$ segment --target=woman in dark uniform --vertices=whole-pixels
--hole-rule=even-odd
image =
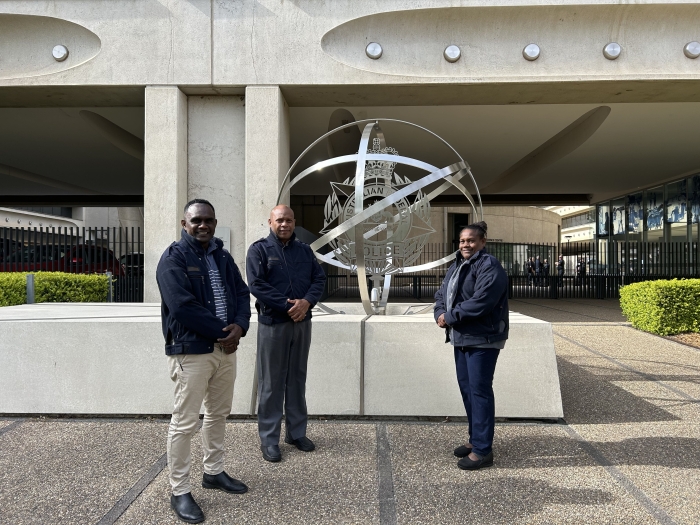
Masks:
[[[474,470],[494,465],[492,447],[495,422],[495,406],[493,388],[493,379],[497,358],[508,336],[508,303],[507,296],[508,278],[499,261],[485,251],[487,225],[483,221],[466,227],[460,232],[459,251],[442,284],[435,296],[436,300],[434,314],[438,326],[446,329],[447,340],[453,345],[458,382],[468,418],[469,441],[455,449],[454,455],[461,458],[457,465],[463,470]]]

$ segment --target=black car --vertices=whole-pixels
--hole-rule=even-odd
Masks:
[[[21,246],[20,242],[9,239],[0,238],[0,262],[9,261],[12,254]]]
[[[120,262],[122,269],[126,276],[144,276],[144,253],[129,253],[120,257]]]

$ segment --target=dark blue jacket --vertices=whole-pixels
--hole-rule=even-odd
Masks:
[[[259,322],[268,325],[293,321],[287,312],[293,305],[286,299],[306,299],[311,305],[306,315],[306,319],[311,319],[311,309],[320,299],[324,290],[326,277],[309,245],[297,240],[295,233],[285,246],[271,230],[269,236],[256,241],[249,247],[246,263],[246,270],[251,293],[255,296]]]
[[[500,341],[508,339],[509,321],[508,298],[508,278],[499,261],[483,249],[466,260],[458,252],[456,260],[448,270],[442,285],[435,295],[434,316],[436,320],[444,312],[447,324],[452,327],[452,338],[455,346],[471,346]],[[460,271],[454,308],[446,305],[448,284],[453,273],[464,264],[468,265]]]
[[[157,268],[156,277],[162,300],[161,310],[163,334],[166,342],[165,349],[167,355],[184,354],[203,354],[213,352],[217,339],[224,338],[230,334],[222,329],[230,324],[236,324],[242,328],[244,336],[249,327],[250,313],[250,296],[248,288],[242,278],[239,270],[229,252],[223,249],[223,241],[214,237],[211,242],[216,243],[216,249],[211,253],[217,264],[223,285],[226,291],[227,323],[216,317],[215,303],[204,252],[201,244],[183,230],[181,236],[181,240],[170,245],[162,255]]]

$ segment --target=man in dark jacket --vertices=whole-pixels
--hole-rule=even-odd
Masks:
[[[565,261],[562,255],[560,255],[559,254],[557,264],[558,286],[561,287],[563,286],[563,279],[565,271]]]
[[[530,257],[527,262],[527,269],[526,269],[528,277],[528,286],[532,286],[533,280],[534,282],[535,272],[535,262],[534,257]]]
[[[307,366],[311,337],[311,310],[320,299],[323,292],[326,278],[310,247],[296,239],[294,213],[289,207],[283,205],[273,208],[268,222],[271,230],[269,236],[258,240],[249,247],[246,264],[247,275],[251,292],[256,298],[256,308],[258,312],[257,366],[258,372],[258,424],[263,459],[274,462],[282,460],[279,445],[283,407],[285,415],[285,442],[294,445],[300,450],[309,452],[315,449],[313,442],[306,436],[307,412],[305,393]]]
[[[224,470],[224,450],[225,421],[231,410],[236,366],[235,350],[249,327],[250,311],[250,294],[232,257],[224,248],[222,241],[213,237],[217,223],[213,206],[203,199],[195,199],[185,206],[181,240],[170,245],[163,254],[157,268],[156,277],[162,300],[161,310],[163,331],[171,378],[175,383],[175,403],[169,428],[167,451],[172,491],[171,506],[180,519],[189,523],[204,522],[204,513],[192,497],[189,477],[191,436],[198,430],[200,408],[204,402],[205,413],[201,429],[204,471],[202,484],[204,488],[222,490],[229,493],[243,493],[248,490],[245,484],[229,476]]]

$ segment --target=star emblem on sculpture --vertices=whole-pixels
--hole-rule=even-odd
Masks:
[[[482,216],[481,200],[476,183],[468,165],[450,145],[434,133],[413,123],[392,119],[370,119],[341,125],[313,142],[295,161],[284,179],[278,198],[279,204],[297,183],[327,167],[351,162],[356,164],[355,176],[345,178],[344,182],[330,182],[331,190],[324,207],[324,225],[319,238],[310,245],[319,261],[357,273],[359,283],[365,282],[367,275],[372,281],[372,299],[365,285],[359,287],[364,309],[369,314],[385,313],[392,275],[423,271],[438,267],[452,261],[455,254],[425,264],[415,264],[420,257],[430,235],[435,232],[430,220],[430,201],[448,189],[455,188],[467,199],[476,215]],[[438,139],[452,151],[457,161],[441,169],[420,160],[400,155],[396,149],[387,146],[379,122],[392,122],[420,129]],[[292,180],[291,175],[299,162],[320,141],[340,130],[365,123],[357,154],[343,155],[319,162],[300,172]],[[395,168],[400,165],[422,170],[428,173],[416,181],[401,175]],[[478,211],[475,201],[460,181],[467,175],[471,178],[479,202]],[[330,249],[329,253],[320,253],[319,249],[327,245]]]
[[[362,222],[361,231],[365,238],[365,268],[371,279],[375,281],[383,279],[385,275],[399,273],[419,258],[430,234],[436,232],[430,223],[430,205],[421,189],[378,211]],[[363,187],[363,210],[412,183],[410,179],[395,172],[396,163],[385,161],[367,161],[365,169]],[[330,182],[332,191],[326,202],[324,210],[324,229],[319,233],[324,234],[356,214],[355,177],[346,179],[343,183]],[[355,242],[351,232],[345,232],[328,243],[337,254],[337,259],[356,270]],[[372,149],[367,152],[372,154],[398,155],[397,151],[390,147],[381,148],[379,139],[374,139]]]

